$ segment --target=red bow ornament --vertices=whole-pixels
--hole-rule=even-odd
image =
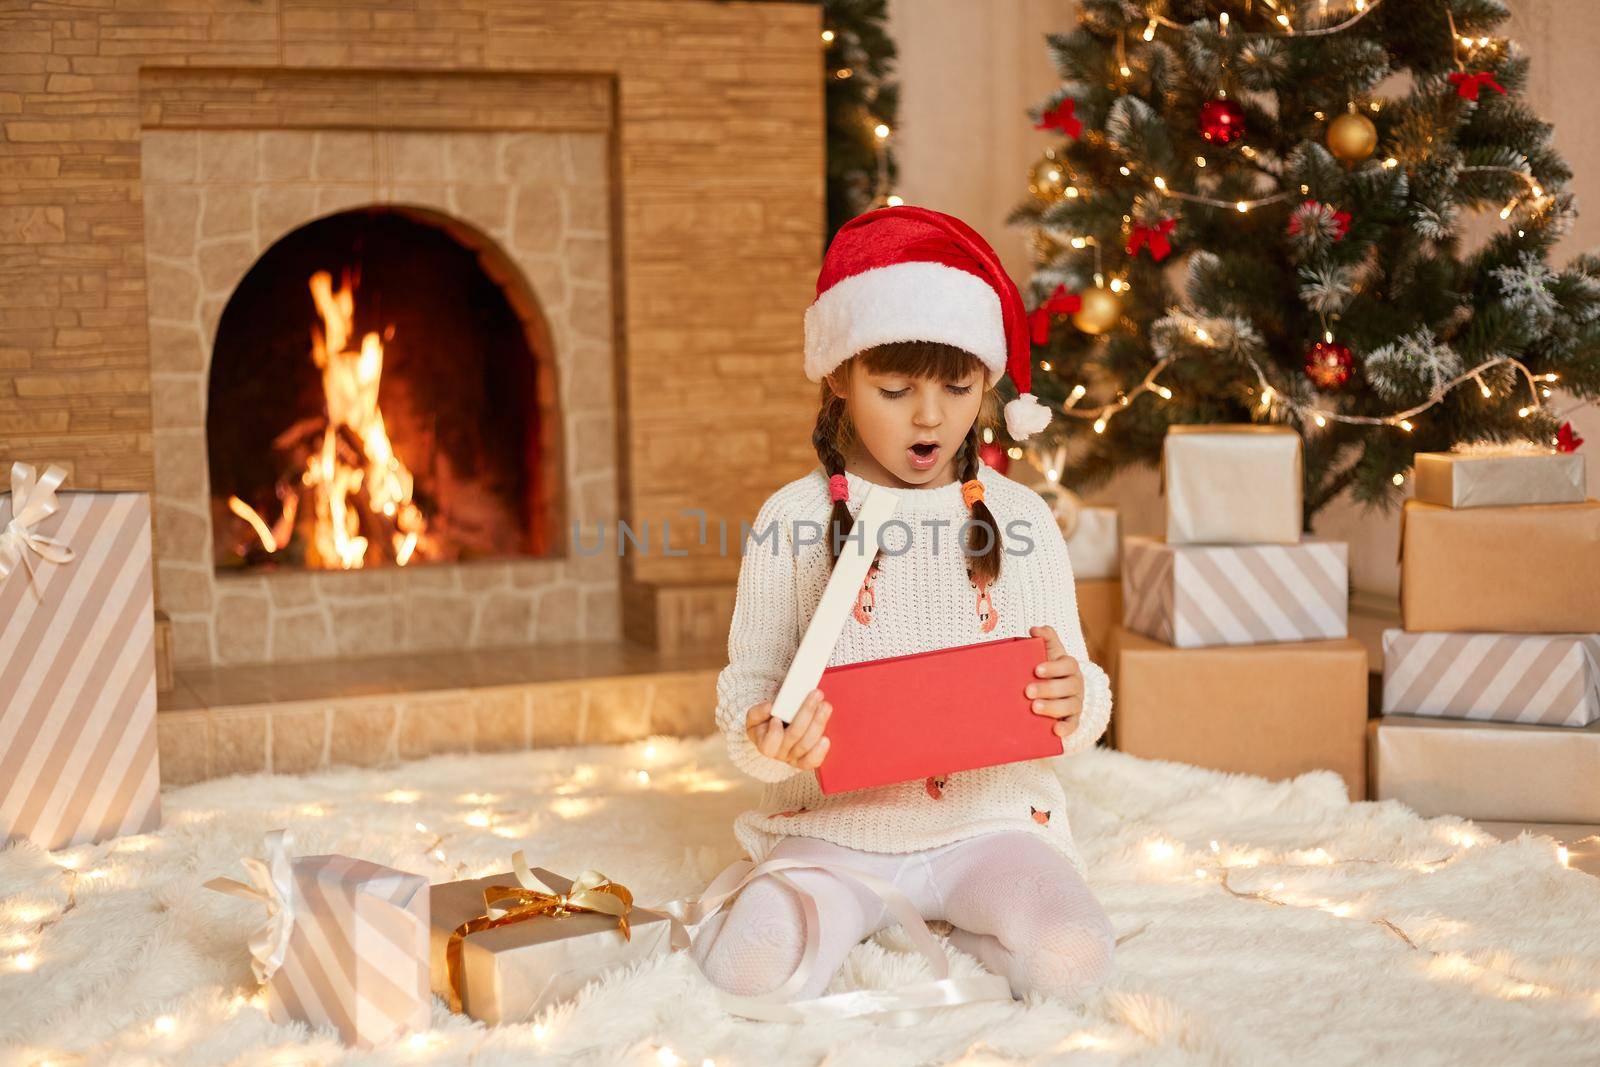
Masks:
[[[1133,225],[1126,247],[1127,254],[1131,257],[1136,256],[1140,248],[1147,247],[1152,260],[1159,262],[1171,252],[1171,245],[1169,236],[1175,226],[1176,218],[1163,218],[1155,226]]]
[[[1029,313],[1029,322],[1032,342],[1035,346],[1047,344],[1051,317],[1055,314],[1070,314],[1081,310],[1082,302],[1080,295],[1067,292],[1063,284],[1059,286],[1046,301]]]
[[[1584,438],[1579,436],[1569,421],[1563,423],[1559,428],[1556,439],[1556,447],[1558,452],[1565,453],[1575,452],[1584,442]]]
[[[1482,88],[1486,86],[1502,94],[1507,92],[1495,79],[1493,72],[1483,71],[1474,73],[1456,72],[1450,74],[1449,79],[1460,97],[1474,101],[1478,100]]]
[[[1064,134],[1075,139],[1080,136],[1082,128],[1081,121],[1074,116],[1075,100],[1066,98],[1044,114],[1034,128],[1038,130],[1058,129]]]

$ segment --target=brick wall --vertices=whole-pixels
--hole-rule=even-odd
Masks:
[[[672,545],[685,556],[627,556],[624,569],[630,580],[668,583],[726,580],[737,571],[737,557],[718,558],[715,536],[703,547],[680,508],[699,507],[737,529],[774,485],[807,470],[814,389],[801,375],[801,314],[809,301],[823,244],[823,118],[818,7],[801,3],[719,3],[712,0],[392,0],[344,3],[283,0],[86,0],[68,7],[45,2],[7,5],[0,21],[0,458],[66,465],[72,488],[151,489],[154,481],[141,150],[140,70],[168,68],[599,73],[615,76],[616,328],[620,515],[658,540],[661,520],[673,518]],[[416,98],[324,118],[331,127],[376,128],[428,119],[426,79],[418,79]],[[225,98],[192,102],[215,124]],[[228,114],[240,129],[260,128],[261,114]]]

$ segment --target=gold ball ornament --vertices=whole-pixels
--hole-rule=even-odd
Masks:
[[[1102,334],[1114,327],[1121,315],[1120,299],[1107,287],[1086,288],[1080,295],[1081,308],[1072,315],[1072,322],[1082,332],[1093,335]]]
[[[1042,157],[1029,169],[1029,189],[1034,196],[1044,201],[1056,201],[1062,199],[1069,184],[1068,169],[1065,160],[1058,157],[1055,149],[1048,149]]]
[[[1372,121],[1360,113],[1348,112],[1338,116],[1328,126],[1326,137],[1327,145],[1336,157],[1347,162],[1358,162],[1372,156],[1378,142],[1377,128]]]

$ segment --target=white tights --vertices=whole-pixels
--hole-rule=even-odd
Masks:
[[[1069,861],[1045,842],[1024,831],[982,835],[914,853],[863,852],[802,835],[783,838],[771,856],[831,861],[887,879],[908,896],[925,920],[945,919],[955,927],[949,941],[1009,981],[1015,998],[1031,991],[1073,997],[1099,985],[1110,971],[1115,938],[1105,911]],[[794,973],[804,947],[805,930],[798,896],[772,876],[760,876],[698,930],[691,951],[709,979],[721,989],[741,996],[773,992]],[[804,999],[822,994],[855,944],[895,922],[879,898],[858,883],[815,868],[782,872],[816,898],[820,916],[818,953],[811,976],[794,997]]]

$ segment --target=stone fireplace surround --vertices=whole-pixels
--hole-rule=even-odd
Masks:
[[[541,90],[548,104],[596,129],[463,130],[147,128],[141,150],[149,297],[158,607],[169,615],[177,667],[248,664],[618,638],[619,560],[615,554],[566,555],[564,534],[572,521],[585,530],[617,520],[617,413],[612,336],[611,196],[608,80],[559,77]],[[369,205],[396,206],[443,228],[478,256],[521,316],[538,359],[545,483],[563,493],[566,521],[552,524],[553,557],[353,571],[217,573],[213,570],[210,489],[205,443],[207,370],[219,319],[239,280],[275,241],[318,217]],[[318,76],[315,87],[291,86],[300,101],[338,114],[377,94],[398,92],[395,74]],[[161,70],[147,74],[144,96],[170,117],[176,101],[213,97],[223,73]],[[504,90],[503,79],[450,78],[444,92],[465,111]]]

